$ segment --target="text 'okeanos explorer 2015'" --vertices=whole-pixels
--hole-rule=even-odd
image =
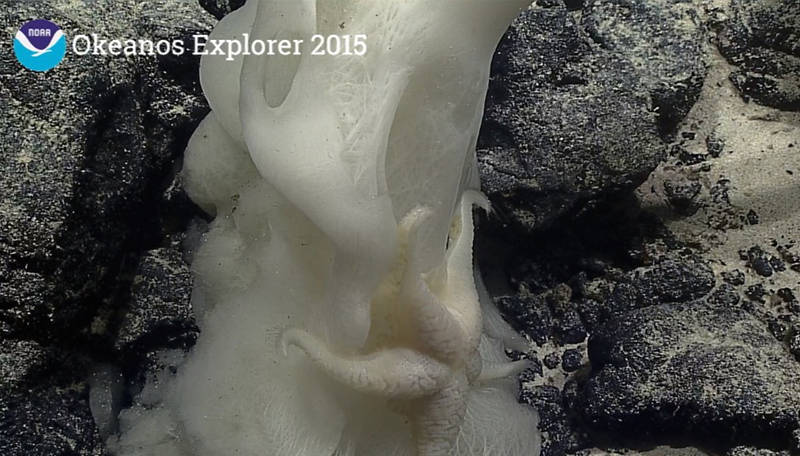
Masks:
[[[154,55],[182,55],[188,53],[201,56],[208,55],[225,56],[226,60],[233,61],[237,56],[258,55],[301,55],[307,52],[311,55],[321,56],[326,55],[348,55],[364,56],[367,51],[367,38],[366,34],[348,35],[312,35],[308,42],[302,39],[272,39],[266,40],[254,39],[247,33],[243,33],[239,39],[212,40],[208,35],[194,35],[190,44],[181,39],[156,41],[141,39],[106,39],[95,34],[74,36],[71,48],[76,55],[98,55],[121,56]]]

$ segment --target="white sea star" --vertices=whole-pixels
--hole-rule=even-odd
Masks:
[[[484,372],[478,349],[482,328],[482,316],[472,269],[473,227],[472,207],[478,205],[488,209],[488,202],[482,194],[468,190],[462,195],[459,212],[451,231],[451,243],[443,266],[433,271],[421,271],[418,252],[417,230],[431,212],[424,208],[413,209],[403,218],[397,230],[398,250],[393,269],[380,286],[372,302],[372,326],[364,353],[344,355],[336,353],[319,339],[306,331],[294,328],[286,330],[280,339],[284,355],[290,346],[297,346],[330,377],[354,390],[392,400],[411,421],[417,454],[421,456],[442,456],[451,454],[466,412],[467,395],[470,385],[495,378],[505,377],[521,370],[523,363],[508,363]]]

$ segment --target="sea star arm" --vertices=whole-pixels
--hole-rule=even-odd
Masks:
[[[280,340],[282,350],[286,354],[289,346],[295,346],[303,350],[313,362],[332,378],[356,391],[394,399],[416,399],[439,392],[446,384],[451,374],[451,370],[447,365],[414,350],[403,348],[387,348],[367,355],[343,356],[335,354],[320,340],[306,331],[294,328],[284,331]]]
[[[481,311],[472,270],[473,227],[472,208],[475,204],[488,204],[483,196],[478,192],[466,191],[462,197],[460,208],[460,229],[449,252],[446,264],[443,291],[438,294],[432,292],[414,253],[418,247],[417,230],[429,212],[421,210],[414,210],[406,216],[401,224],[402,229],[408,230],[407,266],[401,284],[400,298],[409,308],[412,321],[419,332],[419,341],[426,352],[451,364],[461,364],[467,362],[476,348],[479,340],[481,329]]]
[[[417,415],[413,422],[417,453],[421,456],[449,456],[453,454],[453,449],[466,413],[466,398],[468,391],[468,383],[464,374],[454,376],[443,389],[425,400],[421,405]]]

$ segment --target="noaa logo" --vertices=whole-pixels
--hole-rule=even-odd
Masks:
[[[24,67],[32,71],[45,72],[57,66],[64,58],[67,45],[65,36],[58,25],[46,20],[39,19],[26,22],[16,34],[14,40],[14,51],[17,59]]]

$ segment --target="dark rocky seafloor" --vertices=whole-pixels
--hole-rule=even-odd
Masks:
[[[481,221],[477,246],[478,260],[496,304],[510,323],[530,340],[535,367],[523,373],[521,399],[540,411],[544,456],[614,454],[766,456],[800,454],[800,163],[800,4],[795,0],[539,0],[509,30],[495,55],[478,153],[484,191],[490,196],[495,210]],[[182,192],[178,171],[189,134],[208,111],[197,80],[197,57],[67,57],[58,68],[44,75],[22,70],[7,45],[0,50],[0,431],[0,456],[104,455],[103,438],[116,429],[113,413],[91,413],[111,404],[126,403],[165,360],[160,352],[190,349],[197,335],[189,302],[192,284],[185,238],[203,228],[203,215]],[[217,19],[244,2],[232,0],[159,0],[144,2],[50,0],[10,0],[0,15],[0,25],[11,34],[26,20],[45,16],[69,32],[170,39],[208,31]]]

